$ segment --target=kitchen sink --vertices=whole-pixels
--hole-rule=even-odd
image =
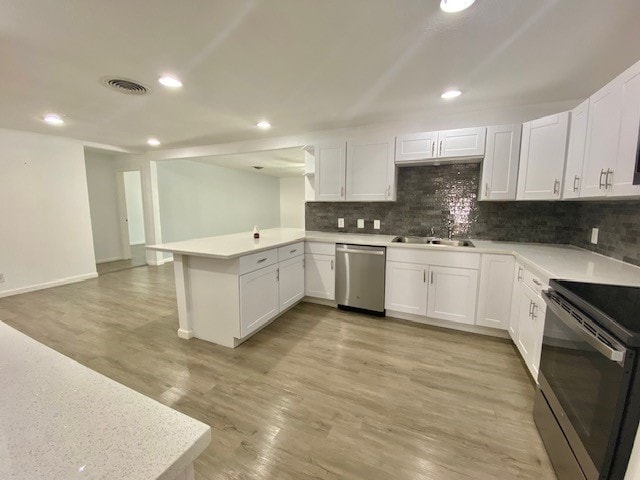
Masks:
[[[392,243],[420,244],[438,245],[460,247],[474,247],[473,243],[468,240],[453,240],[430,237],[404,236],[399,236],[392,239]]]

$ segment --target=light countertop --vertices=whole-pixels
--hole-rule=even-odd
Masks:
[[[0,322],[0,479],[31,480],[39,479],[56,480],[84,479],[175,480],[210,443],[210,427],[126,387],[80,364]]]
[[[249,232],[197,239],[146,247],[152,250],[165,251],[177,254],[200,256],[222,259],[232,259],[240,256],[305,240],[319,242],[348,243],[399,248],[440,250],[480,253],[512,254],[519,261],[545,279],[560,278],[582,281],[640,286],[640,268],[614,259],[572,246],[489,241],[472,239],[476,248],[434,245],[399,244],[390,242],[396,235],[376,235],[307,231],[289,228],[274,228],[261,231],[259,240],[254,240]]]

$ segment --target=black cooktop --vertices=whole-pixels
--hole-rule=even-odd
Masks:
[[[550,287],[573,303],[579,308],[625,343],[631,346],[640,346],[640,287],[625,286],[579,282],[563,280],[551,280]]]

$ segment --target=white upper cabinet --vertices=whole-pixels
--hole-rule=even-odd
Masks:
[[[417,161],[434,158],[436,155],[436,146],[438,142],[438,131],[434,132],[426,132],[414,134],[410,134],[397,137],[396,141],[395,162],[399,164],[402,163],[413,163]]]
[[[333,144],[319,145],[315,146],[315,171],[314,175],[315,189],[315,201],[339,201],[345,199],[346,150],[346,141]]]
[[[554,200],[560,197],[566,157],[569,117],[569,112],[547,116],[524,124],[523,129],[517,193],[517,200]]]
[[[587,132],[589,101],[587,100],[575,108],[571,113],[571,117],[567,155],[567,160],[564,178],[564,186],[562,196],[565,199],[576,198],[580,196],[580,192],[584,159]]]
[[[516,194],[522,126],[523,125],[504,125],[487,127],[486,151],[482,167],[482,180],[480,184],[479,200],[516,200]]]
[[[611,196],[640,196],[640,185],[634,185],[633,181],[637,157],[639,153],[640,115],[640,62],[638,62],[621,75],[621,87],[622,94],[619,141],[616,166],[612,167],[609,176],[609,187]]]
[[[394,150],[395,138],[382,138],[378,137],[358,140],[348,140],[347,145],[346,174],[346,201],[396,201],[396,167],[394,161]]]
[[[485,153],[486,127],[470,128],[402,135],[396,138],[395,161],[398,165],[429,163],[449,158],[468,157],[482,157]]]
[[[437,266],[431,266],[429,271],[428,302],[427,314],[429,317],[467,324],[475,324],[476,300],[478,280],[478,270]]]
[[[438,132],[438,158],[463,157],[482,157],[485,153],[486,127],[470,128],[442,131]]]

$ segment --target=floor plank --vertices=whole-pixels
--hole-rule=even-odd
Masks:
[[[196,463],[197,479],[426,479],[430,480],[479,479],[556,479],[532,419],[533,388],[513,346],[507,341],[394,320],[376,318],[303,302],[236,349],[228,349],[195,339],[187,341],[176,337],[177,319],[172,265],[117,271],[86,282],[0,299],[0,320],[93,369],[213,427],[212,443]]]

